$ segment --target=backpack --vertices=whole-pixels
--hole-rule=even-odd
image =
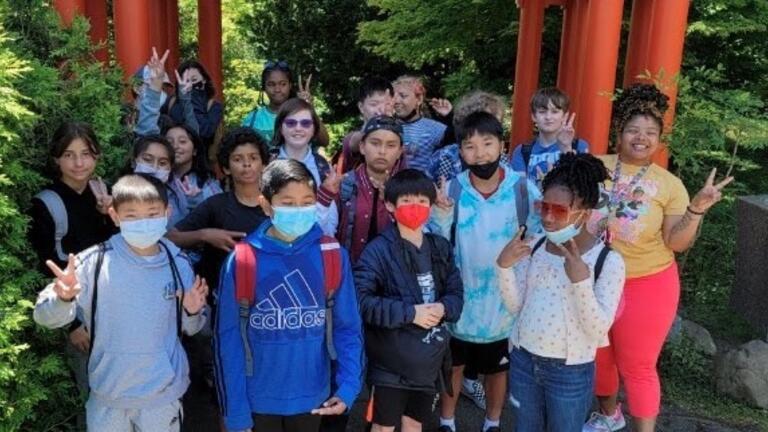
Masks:
[[[525,226],[529,215],[529,199],[527,185],[527,176],[521,176],[515,184],[514,187],[516,191],[516,197],[515,201],[517,218],[520,227]],[[454,178],[449,185],[449,197],[453,200],[454,206],[454,210],[453,221],[450,230],[450,243],[455,246],[456,242],[456,230],[458,222],[459,212],[459,199],[463,188],[457,178]]]
[[[535,140],[530,142],[522,144],[521,151],[524,163],[526,173],[527,173],[533,147],[535,143]],[[579,140],[578,138],[574,138],[571,144],[571,148],[574,152],[578,152],[578,148]]]
[[[242,344],[244,348],[246,376],[253,376],[253,358],[247,332],[250,315],[250,309],[255,303],[258,273],[258,258],[255,250],[247,241],[240,241],[235,246],[235,270],[234,274],[235,286],[235,298],[239,308],[239,325]],[[341,247],[334,237],[322,236],[320,247],[323,261],[324,279],[324,290],[326,298],[325,313],[325,329],[326,347],[331,360],[337,360],[337,355],[333,342],[333,321],[332,312],[335,302],[334,295],[341,285],[342,267]]]
[[[54,236],[55,244],[55,250],[59,260],[66,262],[69,256],[63,251],[62,240],[68,233],[68,217],[65,205],[59,194],[52,190],[48,189],[44,189],[34,196],[39,199],[45,206],[52,217],[55,228]]]
[[[594,282],[596,283],[599,278],[603,268],[606,259],[608,254],[612,249],[607,245],[604,244],[601,250],[595,263],[594,270]],[[533,256],[536,251],[543,245],[546,240],[546,236],[543,236],[533,247],[530,255]]]

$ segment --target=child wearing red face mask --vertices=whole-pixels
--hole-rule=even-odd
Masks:
[[[355,267],[355,279],[362,318],[365,324],[365,339],[368,362],[367,375],[368,384],[372,386],[372,412],[373,432],[390,432],[399,424],[404,432],[421,432],[423,422],[428,419],[440,391],[450,391],[445,385],[443,370],[451,367],[446,357],[450,337],[444,323],[459,320],[463,304],[463,291],[461,277],[455,264],[451,244],[443,237],[423,232],[424,224],[428,221],[431,205],[436,201],[436,190],[430,179],[419,170],[407,169],[394,175],[385,185],[386,208],[393,213],[396,223],[367,245]]]

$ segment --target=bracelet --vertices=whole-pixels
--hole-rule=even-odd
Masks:
[[[690,205],[688,206],[687,207],[687,211],[692,214],[694,215],[701,216],[705,215],[706,211],[702,212],[698,212],[691,209]]]

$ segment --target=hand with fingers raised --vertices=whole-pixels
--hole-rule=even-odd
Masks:
[[[88,184],[96,200],[96,207],[99,212],[105,215],[108,214],[108,208],[112,205],[113,199],[109,193],[105,183],[100,177],[96,177],[89,180]]]
[[[451,102],[447,99],[437,98],[433,98],[429,100],[429,104],[436,113],[443,117],[445,117],[449,115],[453,109]]]
[[[716,167],[710,173],[702,189],[698,191],[691,201],[690,208],[694,214],[701,214],[705,213],[713,206],[722,199],[722,189],[733,181],[735,177],[729,176],[716,184],[714,183],[717,171]]]
[[[73,254],[69,254],[68,259],[68,263],[64,271],[60,268],[51,260],[46,261],[46,265],[53,273],[55,277],[53,288],[59,299],[68,302],[72,301],[79,293],[81,289],[80,284],[75,274],[75,257]]]
[[[511,267],[518,262],[531,254],[531,249],[529,240],[524,239],[525,227],[520,227],[514,237],[501,251],[497,259],[497,265],[502,268],[507,268]]]
[[[208,286],[205,279],[198,276],[196,276],[192,287],[185,294],[183,298],[183,306],[188,315],[197,315],[203,308],[206,305],[208,292]],[[181,297],[180,291],[177,296]]]
[[[310,85],[312,77],[312,74],[310,74],[305,82],[302,81],[301,73],[299,75],[298,87],[297,96],[298,98],[302,99],[311,104],[313,103],[313,98],[311,94]]]
[[[193,86],[193,82],[191,80],[189,72],[190,72],[190,68],[183,72],[183,76],[178,73],[178,71],[175,71],[177,82],[177,86],[182,94],[188,94],[191,90]]]
[[[176,178],[177,183],[186,196],[193,197],[198,195],[202,190],[194,183],[190,183],[189,177],[184,177],[182,181]]]
[[[162,88],[166,74],[165,67],[165,63],[169,55],[170,51],[166,50],[161,58],[159,56],[155,47],[152,47],[152,55],[147,64],[150,73],[149,80],[149,84],[152,89],[159,92]]]
[[[332,166],[332,168],[329,172],[322,184],[322,187],[330,192],[335,195],[339,193],[340,189],[340,185],[343,178],[343,176],[339,174],[336,166]]]
[[[558,146],[559,146],[562,153],[569,153],[574,151],[572,147],[572,143],[575,137],[575,130],[573,124],[575,119],[576,113],[569,113],[565,112],[565,119],[563,124],[558,132],[557,137]]]
[[[448,181],[446,181],[445,177],[441,175],[437,188],[437,195],[435,205],[442,210],[448,210],[452,209],[455,204],[449,195],[448,186]]]
[[[590,277],[590,269],[586,263],[582,260],[581,253],[578,246],[574,240],[571,239],[563,245],[555,245],[563,254],[565,259],[564,263],[564,267],[569,280],[573,283],[584,281]]]

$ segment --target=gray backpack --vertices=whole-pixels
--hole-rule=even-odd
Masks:
[[[55,231],[54,237],[55,241],[55,250],[60,261],[67,261],[68,255],[63,251],[62,244],[62,239],[68,234],[68,218],[66,208],[62,199],[57,193],[49,189],[45,189],[34,196],[44,204],[54,221]]]

